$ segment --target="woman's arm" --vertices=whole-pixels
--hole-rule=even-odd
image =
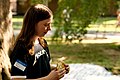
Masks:
[[[19,78],[14,78],[11,80],[49,80],[45,77],[41,78],[35,79],[31,79]]]
[[[63,77],[64,77],[65,73],[66,75],[66,70],[64,69],[63,69],[56,71],[57,70],[53,70],[49,73],[50,74],[44,77],[35,79],[31,79],[19,78],[14,78],[11,80],[58,80]]]

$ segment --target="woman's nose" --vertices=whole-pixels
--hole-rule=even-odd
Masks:
[[[48,26],[47,29],[48,31],[51,30],[51,26]]]

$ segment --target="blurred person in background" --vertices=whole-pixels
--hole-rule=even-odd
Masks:
[[[118,20],[116,28],[119,26],[120,26],[120,11],[118,9],[117,14],[117,22]]]

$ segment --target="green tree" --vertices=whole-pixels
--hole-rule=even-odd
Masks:
[[[88,0],[90,1],[86,0],[59,0],[58,5],[59,5],[57,10],[55,14],[54,21],[54,26],[58,28],[57,29],[54,36],[53,37],[53,38],[62,36],[64,34],[66,36],[66,40],[74,38],[79,39],[80,37],[80,40],[83,35],[87,33],[87,30],[86,29],[91,22],[95,22],[101,15],[105,15],[106,10],[108,10],[109,6],[109,4],[111,0]]]
[[[39,4],[37,3],[48,5],[48,2],[51,0],[31,0],[31,4]]]

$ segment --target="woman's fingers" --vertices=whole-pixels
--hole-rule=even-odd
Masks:
[[[68,73],[70,69],[69,65],[65,65],[66,75]]]
[[[64,77],[65,73],[66,75],[66,70],[65,69],[61,69],[57,71],[58,73],[59,79],[63,77]]]

